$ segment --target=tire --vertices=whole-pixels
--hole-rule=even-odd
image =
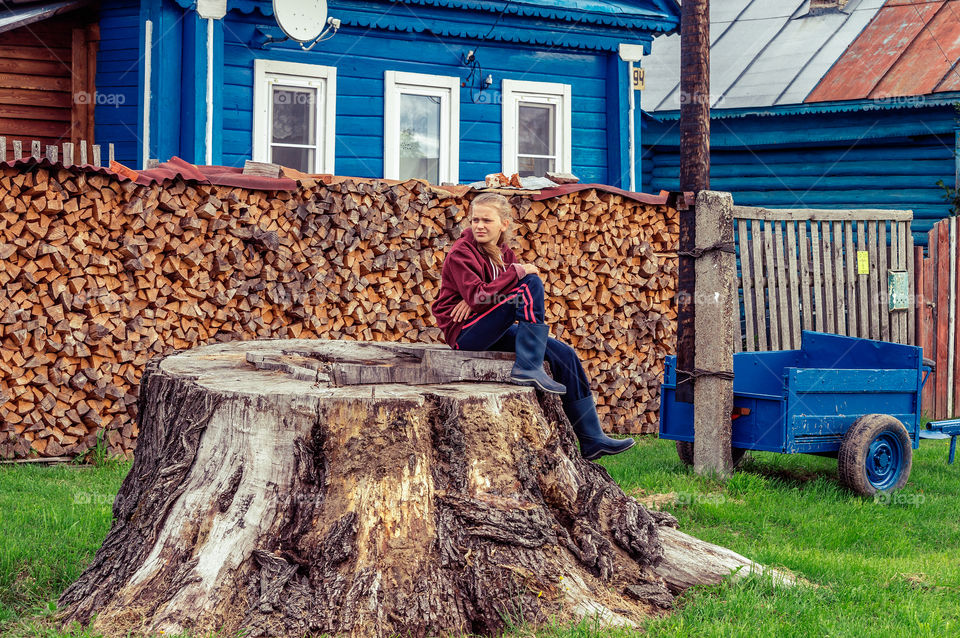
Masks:
[[[678,455],[682,463],[687,466],[692,466],[694,461],[694,446],[692,442],[676,441],[676,447]],[[746,450],[741,448],[731,448],[732,456],[734,469],[739,466],[745,456]]]
[[[893,416],[882,414],[870,414],[861,417],[849,428],[843,438],[838,457],[838,471],[841,482],[854,492],[866,496],[871,496],[881,491],[890,492],[900,489],[908,480],[912,466],[912,443],[904,425]]]

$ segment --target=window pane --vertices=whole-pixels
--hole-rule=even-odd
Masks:
[[[271,149],[271,162],[280,165],[298,170],[302,172],[311,173],[315,172],[314,165],[315,149],[309,148],[297,148],[274,146]]]
[[[518,154],[543,155],[556,155],[555,126],[555,106],[551,104],[534,104],[521,102],[518,106]]]
[[[439,183],[440,145],[441,98],[432,96],[401,94],[400,109],[400,132],[399,137],[400,179],[421,178],[435,184]]]
[[[518,156],[518,174],[522,177],[535,176],[539,177],[543,176],[548,172],[553,172],[555,169],[555,159],[551,158],[537,158]]]
[[[272,119],[272,142],[277,143],[316,145],[316,136],[317,90],[313,88],[281,86],[273,86]]]

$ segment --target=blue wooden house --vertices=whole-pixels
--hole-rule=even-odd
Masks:
[[[634,52],[649,52],[654,37],[678,28],[680,10],[675,0],[561,0],[552,2],[473,0],[333,0],[327,14],[341,22],[337,33],[308,51],[285,37],[274,18],[271,0],[101,0],[97,91],[124,97],[96,109],[97,142],[114,142],[118,161],[140,168],[149,157],[164,160],[175,155],[199,164],[241,165],[248,159],[278,163],[308,172],[386,178],[422,177],[435,182],[471,182],[495,172],[543,175],[546,170],[574,172],[583,181],[628,186],[631,168],[639,172],[639,107],[632,127],[629,120],[630,76],[621,45]],[[634,128],[635,161],[630,166],[630,129]]]
[[[913,209],[914,240],[923,246],[932,223],[952,212],[937,181],[956,187],[960,178],[957,162],[958,124],[954,105],[960,98],[960,1],[948,0],[724,0],[711,6],[711,188],[732,192],[738,204],[787,208],[836,208]],[[658,38],[645,62],[646,88],[642,93],[643,123],[642,190],[677,189],[679,180],[679,35]]]

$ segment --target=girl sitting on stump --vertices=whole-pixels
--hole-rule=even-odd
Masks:
[[[509,202],[499,194],[485,193],[475,198],[470,207],[469,226],[452,246],[443,263],[441,289],[432,309],[447,345],[463,350],[516,352],[516,360],[510,376],[514,383],[536,387],[545,392],[562,395],[563,408],[578,437],[582,455],[587,461],[622,452],[635,445],[632,438],[617,440],[606,436],[602,430],[587,378],[577,354],[571,346],[548,336],[549,329],[545,322],[544,287],[536,265],[518,263],[514,253],[506,244],[512,216]],[[556,380],[550,378],[543,369],[543,360],[548,361]]]

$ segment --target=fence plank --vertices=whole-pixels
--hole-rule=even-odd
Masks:
[[[844,274],[842,222],[833,222],[833,250],[834,272],[836,296],[835,300],[837,312],[836,321],[837,334],[843,335],[847,335],[847,320],[846,287]]]
[[[833,249],[831,235],[832,224],[828,223],[821,224],[822,238],[824,286],[825,331],[829,333],[837,333],[837,323],[836,310],[837,306],[836,291],[834,284],[834,268]]]
[[[31,157],[37,160],[42,159],[41,148],[41,143],[37,140],[33,140],[31,143]]]
[[[757,207],[734,206],[734,216],[738,218],[765,220],[791,220],[842,221],[872,220],[881,219],[900,221],[913,220],[913,211],[905,210],[863,209],[845,210],[805,209],[769,209]]]
[[[917,293],[914,279],[915,275],[914,261],[913,257],[914,253],[914,244],[912,232],[910,232],[909,225],[905,224],[904,236],[906,241],[904,256],[908,273],[907,277],[909,298],[907,317],[907,343],[913,345],[917,345],[915,325],[916,317],[916,297]]]
[[[906,257],[906,224],[899,222],[897,224],[898,229],[897,242],[897,256],[898,270],[903,271],[907,270]],[[908,333],[907,326],[908,310],[900,310],[898,313],[898,319],[900,334],[900,339],[899,343],[908,343]],[[909,291],[909,283],[908,285],[908,293]]]
[[[799,257],[800,261],[800,287],[802,302],[802,328],[805,330],[813,330],[813,308],[811,307],[810,280],[810,264],[808,251],[809,245],[809,238],[806,221],[802,220],[798,224]]]
[[[936,227],[937,231],[937,254],[936,277],[938,277],[936,338],[937,342],[936,348],[937,354],[936,361],[939,372],[936,379],[936,402],[938,418],[947,418],[946,408],[948,347],[947,339],[949,319],[949,239],[948,235],[949,225],[941,221]]]
[[[98,167],[102,166],[101,159],[101,149],[100,145],[94,144],[92,147],[93,165]]]
[[[868,254],[866,236],[866,224],[862,221],[856,221],[856,242],[857,252],[853,255],[854,259],[850,260],[855,264],[855,270],[857,298],[858,334],[861,338],[870,338],[870,300],[867,285],[869,273],[861,274],[859,270],[859,256],[861,251]]]
[[[789,289],[785,262],[783,221],[774,221],[774,234],[775,256],[777,272],[776,281],[778,304],[778,320],[780,328],[780,349],[792,349],[789,301]]]
[[[64,165],[69,166],[74,164],[74,144],[66,141],[63,145],[63,161]]]
[[[935,275],[937,239],[937,231],[935,225],[928,233],[928,256],[924,260],[924,313],[925,332],[924,355],[936,362],[936,280]],[[933,371],[933,376],[928,379],[923,391],[922,407],[930,419],[936,419],[935,388],[936,370]]]
[[[6,137],[4,136],[0,136],[0,162],[7,162],[7,156]]]
[[[801,298],[798,280],[797,241],[795,223],[792,219],[785,222],[786,228],[786,243],[789,293],[788,302],[791,318],[790,329],[791,342],[790,349],[800,349],[801,329],[800,321],[801,309]]]
[[[80,142],[79,150],[80,160],[80,165],[86,165],[88,160],[87,147],[87,142],[84,138]]]
[[[774,264],[774,254],[773,223],[769,221],[764,221],[763,226],[764,251],[766,258],[766,274],[768,305],[769,309],[768,315],[769,335],[769,345],[771,350],[781,350],[779,327],[779,317],[777,301],[777,289],[776,272]]]
[[[886,222],[882,221],[879,225],[878,242],[879,269],[881,321],[881,339],[885,341],[892,341],[892,335],[891,318],[889,310],[888,295],[888,257],[887,234]]]
[[[899,227],[894,221],[890,226],[889,261],[889,270],[893,271],[897,270],[899,265],[898,240]],[[890,315],[891,319],[891,341],[901,343],[900,334],[900,327],[898,311],[891,311]]]
[[[945,419],[959,415],[960,393],[958,379],[960,379],[960,330],[957,326],[957,322],[960,321],[960,296],[957,289],[960,284],[960,228],[957,228],[953,250],[954,254],[950,257],[956,274],[951,292],[952,300],[951,300],[954,319],[954,329],[955,333],[953,346],[954,356],[954,364],[952,382],[949,386],[954,393],[953,408],[952,414],[945,415]],[[958,222],[957,217],[950,217],[956,229]]]
[[[922,348],[922,357],[929,357],[929,350],[927,344],[928,325],[925,321],[925,310],[926,306],[925,299],[925,273],[923,252],[923,248],[919,246],[915,248],[913,256],[915,265],[916,279],[916,293],[915,298],[918,306],[918,310],[916,316],[916,325],[915,329],[917,345]],[[925,412],[927,406],[926,399],[926,385],[921,396],[921,413]]]
[[[756,351],[755,338],[753,305],[754,305],[752,280],[753,281],[748,235],[748,222],[744,219],[737,220],[739,249],[741,264],[741,278],[743,298],[744,331],[746,336],[744,349],[748,351]]]
[[[946,221],[949,225],[949,247],[947,251],[949,271],[949,287],[950,291],[948,321],[948,342],[947,346],[948,352],[947,364],[948,368],[946,407],[946,414],[949,418],[955,413],[956,409],[954,398],[956,379],[954,368],[956,364],[956,350],[955,346],[956,332],[956,300],[957,278],[956,263],[957,241],[957,217],[951,217]]]
[[[760,351],[766,351],[768,344],[765,307],[762,250],[763,235],[762,230],[762,223],[758,221],[750,221],[751,233],[750,241],[752,254],[753,276],[753,286],[755,298],[754,311],[754,323]]]
[[[863,336],[858,329],[858,305],[856,297],[856,275],[853,233],[853,221],[843,222],[845,240],[844,259],[846,286],[847,314],[847,334],[854,336]]]
[[[22,140],[15,140],[12,142],[13,152],[13,160],[22,160]]]
[[[878,257],[877,230],[878,222],[866,222],[866,239],[870,274],[867,277],[867,287],[869,300],[870,330],[870,339],[881,339],[880,320],[882,309],[879,300]]]
[[[810,221],[810,228],[812,263],[813,277],[813,292],[814,326],[815,330],[820,331],[825,331],[825,308],[824,304],[821,271],[821,246],[819,228],[821,224],[817,221]]]

